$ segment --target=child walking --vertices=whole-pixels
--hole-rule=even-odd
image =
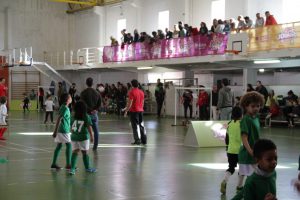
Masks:
[[[70,117],[71,119],[70,111],[68,107],[72,100],[71,96],[69,94],[63,93],[60,98],[61,102],[61,106],[59,110],[59,116],[57,120],[56,125],[54,132],[52,136],[56,139],[53,140],[57,143],[57,146],[54,152],[53,160],[52,162],[51,169],[61,170],[60,169],[62,168],[57,165],[57,159],[60,153],[62,146],[63,143],[66,144],[66,169],[69,170],[71,169],[71,152],[72,152],[71,148],[71,144],[70,123]]]
[[[48,116],[50,115],[51,123],[55,123],[53,121],[53,111],[54,103],[52,97],[52,95],[48,94],[47,99],[44,104],[45,104],[46,114],[44,123],[46,124],[48,120]]]
[[[85,168],[86,172],[94,173],[96,170],[95,168],[91,168],[90,165],[88,153],[90,142],[93,143],[94,137],[93,138],[92,123],[91,119],[88,115],[87,112],[87,108],[86,104],[82,101],[78,101],[74,106],[74,115],[72,119],[72,127],[71,132],[72,132],[71,136],[73,153],[72,152],[71,166],[70,175],[75,175],[76,165],[79,151],[81,151],[83,156],[83,161]]]
[[[7,112],[7,108],[6,106],[7,102],[7,98],[5,96],[1,96],[0,99],[0,140],[6,140],[3,136],[5,132],[7,129],[6,117],[8,116]]]
[[[238,191],[243,188],[243,184],[244,176],[248,176],[252,174],[254,170],[255,162],[253,155],[253,147],[255,142],[259,139],[260,127],[260,123],[258,115],[259,111],[264,104],[264,97],[257,92],[249,92],[244,95],[241,99],[240,104],[244,111],[244,115],[240,123],[242,145],[239,151],[238,159],[239,167],[239,172],[237,189]]]
[[[24,93],[23,104],[23,112],[25,113],[26,108],[28,112],[29,110],[29,103],[30,101],[26,93]]]
[[[256,166],[253,174],[247,178],[245,185],[243,190],[236,195],[233,200],[242,198],[245,200],[277,200],[276,195],[276,173],[275,169],[277,165],[277,148],[275,144],[270,140],[264,139],[260,139],[254,144],[253,151],[253,155],[255,159],[257,166]]]
[[[226,186],[229,179],[231,175],[233,175],[237,166],[238,160],[238,155],[241,144],[241,136],[240,125],[240,121],[242,117],[242,111],[240,107],[234,107],[232,111],[232,119],[228,124],[227,132],[226,137],[226,145],[228,145],[227,151],[227,155],[229,166],[225,173],[223,181],[221,183],[220,191],[222,194],[226,194]]]

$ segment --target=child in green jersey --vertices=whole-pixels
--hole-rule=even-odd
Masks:
[[[228,124],[226,138],[226,145],[228,145],[227,151],[227,155],[229,166],[230,167],[226,170],[224,178],[221,184],[220,192],[223,194],[227,193],[226,192],[226,186],[230,176],[234,174],[235,170],[235,167],[237,167],[239,150],[241,145],[240,120],[242,117],[242,111],[240,107],[234,107],[232,110],[232,119]]]
[[[255,142],[259,139],[260,125],[258,114],[260,110],[264,104],[264,97],[257,92],[253,91],[254,92],[249,92],[244,95],[241,99],[240,104],[244,111],[244,115],[240,123],[241,133],[242,145],[239,151],[238,159],[239,167],[239,174],[238,181],[237,190],[241,190],[243,188],[243,184],[244,176],[248,176],[252,174],[254,170],[255,162],[253,155],[253,147]]]
[[[57,143],[57,146],[54,152],[53,160],[52,162],[51,169],[55,169],[57,170],[62,169],[56,163],[63,144],[63,143],[66,144],[66,169],[69,170],[71,169],[71,156],[72,148],[71,150],[70,123],[70,118],[71,116],[70,111],[68,105],[72,102],[72,98],[69,94],[65,93],[66,94],[62,94],[60,98],[61,102],[61,106],[59,110],[59,116],[56,123],[55,129],[52,136],[56,139],[53,140]]]
[[[73,153],[72,152],[71,167],[70,174],[73,175],[75,174],[77,160],[79,151],[81,151],[83,156],[83,161],[85,168],[86,171],[92,173],[96,172],[96,169],[90,167],[88,152],[90,144],[90,142],[93,143],[94,137],[93,138],[92,123],[91,119],[88,115],[87,112],[87,108],[86,104],[82,101],[78,101],[74,106],[74,115],[71,121],[72,126],[71,131],[72,132],[71,136]]]
[[[277,149],[275,144],[270,140],[264,139],[260,139],[254,144],[253,151],[253,155],[256,161],[257,165],[255,169],[253,174],[247,178],[244,188],[240,193],[236,195],[235,199],[254,200],[277,200],[276,195],[276,173],[275,169],[277,164]],[[236,198],[238,195],[241,198]]]

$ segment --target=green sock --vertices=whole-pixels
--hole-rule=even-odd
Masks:
[[[0,164],[3,164],[8,162],[8,160],[4,158],[1,158],[0,156]]]
[[[66,153],[65,151],[66,157],[66,165],[69,166],[71,165],[71,158],[72,152],[71,143],[66,143]]]
[[[77,153],[73,153],[72,156],[71,160],[71,164],[72,170],[75,170],[76,168],[76,166],[78,155]]]
[[[57,159],[59,155],[60,151],[62,147],[62,144],[60,143],[58,143],[56,149],[55,149],[53,158],[52,165],[56,165]]]
[[[89,169],[90,168],[89,163],[89,156],[87,154],[83,154],[83,160],[85,168],[85,169]]]

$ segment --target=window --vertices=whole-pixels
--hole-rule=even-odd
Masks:
[[[300,1],[298,0],[283,0],[282,5],[283,3],[283,15],[279,16],[275,16],[275,19],[277,19],[277,22],[280,23],[286,23],[299,21],[300,17],[300,13],[299,11],[300,5]],[[281,22],[280,17],[282,17],[282,21]],[[271,14],[273,13],[270,10]]]
[[[213,21],[213,19],[220,19],[224,20],[225,18],[225,0],[214,0],[213,2],[212,0],[211,9],[211,21]]]
[[[169,11],[167,10],[168,11],[163,11],[159,12],[158,21],[158,29],[160,29],[164,31],[166,29],[164,28],[169,28]]]
[[[117,32],[118,30],[117,35],[118,38],[115,38],[119,41],[121,41],[121,37],[122,37],[121,31],[124,29],[126,29],[126,19],[119,19],[117,23]]]

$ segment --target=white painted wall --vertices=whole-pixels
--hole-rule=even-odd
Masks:
[[[0,44],[4,43],[3,33],[6,29],[8,32],[8,48],[26,47],[31,46],[33,47],[33,53],[35,57],[40,56],[42,57],[43,51],[59,51],[68,48],[68,20],[66,12],[66,4],[55,3],[47,0],[1,0],[0,9]],[[5,8],[8,8],[8,27],[5,27],[5,23],[3,17]]]

